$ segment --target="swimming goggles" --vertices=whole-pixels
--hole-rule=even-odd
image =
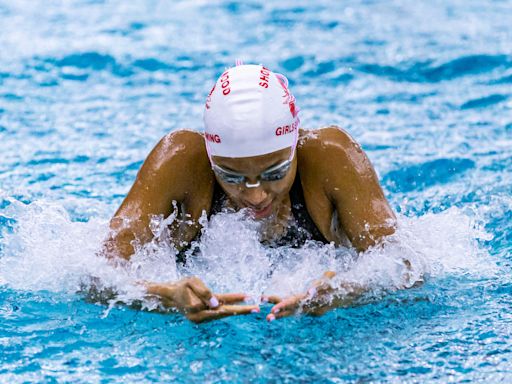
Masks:
[[[291,166],[292,162],[292,158],[291,158],[266,170],[259,175],[256,183],[249,183],[246,176],[236,173],[232,171],[226,170],[215,164],[212,164],[212,168],[216,175],[224,182],[230,184],[241,184],[245,182],[246,188],[256,188],[260,186],[261,181],[269,182],[276,181],[283,179],[287,174]]]

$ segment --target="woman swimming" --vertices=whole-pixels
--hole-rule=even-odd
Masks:
[[[204,211],[208,216],[224,208],[237,210],[246,209],[253,218],[261,222],[261,241],[270,243],[303,243],[304,239],[315,239],[340,245],[348,242],[359,251],[364,251],[395,231],[396,218],[383,193],[372,165],[360,146],[343,130],[335,126],[309,131],[299,129],[299,111],[285,77],[259,65],[239,65],[225,71],[218,79],[207,98],[204,111],[205,134],[187,130],[175,131],[163,137],[146,159],[131,189],[111,221],[112,235],[105,248],[108,255],[129,260],[134,251],[133,240],[143,243],[151,241],[150,219],[156,215],[176,215],[178,219],[170,225],[170,242],[179,250],[186,248],[200,233],[199,220]],[[163,307],[177,309],[195,322],[260,311],[258,306],[234,305],[244,300],[245,294],[215,294],[196,276],[171,283],[144,282],[148,294],[158,297]],[[335,273],[327,270],[325,275],[306,293],[287,298],[270,297],[264,298],[275,304],[267,318],[271,320],[293,314],[300,308],[310,313],[320,314],[343,303],[348,291],[338,294],[328,283]],[[347,295],[356,294],[360,289],[356,287]]]

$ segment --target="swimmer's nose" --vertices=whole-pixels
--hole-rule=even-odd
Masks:
[[[243,199],[246,204],[251,207],[256,208],[261,208],[261,205],[266,201],[268,197],[268,193],[260,186],[253,188],[245,188],[243,192]]]

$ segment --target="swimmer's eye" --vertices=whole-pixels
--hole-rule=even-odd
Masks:
[[[291,161],[289,160],[284,161],[284,162],[279,164],[264,172],[260,175],[261,180],[266,181],[275,181],[283,179],[287,174],[291,166]]]
[[[244,182],[245,178],[245,176],[232,173],[228,172],[216,165],[213,165],[212,168],[216,175],[223,181],[230,184],[240,184]]]
[[[291,160],[287,160],[263,172],[259,177],[260,180],[269,182],[276,181],[283,179],[287,174],[291,166]],[[212,168],[216,175],[224,182],[231,184],[241,184],[245,182],[246,176],[230,172],[214,164],[213,163]]]

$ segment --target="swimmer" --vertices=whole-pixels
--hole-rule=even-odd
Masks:
[[[154,216],[176,214],[178,219],[169,226],[170,241],[179,250],[183,250],[201,234],[199,220],[204,211],[209,216],[223,209],[246,209],[255,220],[261,221],[261,241],[270,244],[287,244],[299,246],[309,239],[351,246],[358,251],[365,251],[395,231],[396,217],[384,195],[373,167],[360,146],[341,128],[333,126],[315,130],[299,129],[299,109],[284,76],[273,72],[261,65],[238,65],[225,71],[218,79],[207,98],[204,113],[205,134],[189,130],[178,130],[163,137],[145,160],[132,187],[111,221],[112,235],[105,244],[106,255],[129,260],[134,251],[133,242],[146,243],[153,239],[149,221]],[[194,323],[230,316],[259,312],[259,306],[240,304],[246,296],[241,293],[213,293],[197,276],[170,283],[144,282],[148,294],[158,298],[163,307],[179,311]],[[343,305],[362,291],[361,287],[346,287],[339,295],[328,283],[336,273],[328,270],[306,293],[286,298],[272,296],[262,298],[274,305],[267,317],[269,321],[294,314],[298,311],[319,315],[332,308]]]

